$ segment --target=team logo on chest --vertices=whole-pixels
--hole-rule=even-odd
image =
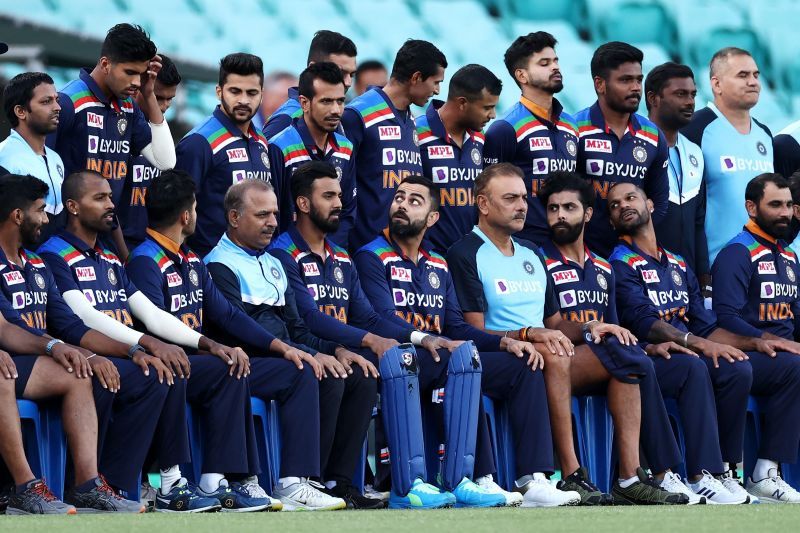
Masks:
[[[271,268],[271,273],[274,279],[279,280],[281,276],[279,270],[274,266],[272,267]]]
[[[127,129],[127,120],[125,117],[121,117],[117,122],[117,129],[120,135],[124,135]]]
[[[261,154],[261,160],[264,166],[268,169],[270,169],[270,165],[269,158],[267,153],[262,151]]]
[[[786,270],[787,275],[788,279],[792,282],[796,282],[796,277],[795,273],[793,269],[790,265],[787,265]]]
[[[5,280],[7,285],[12,285],[24,283],[25,279],[22,274],[18,271],[13,271],[2,274]]]
[[[419,146],[419,137],[417,132],[415,128],[413,131],[412,129],[412,139],[415,146]]]
[[[176,273],[167,273],[167,276],[166,276],[168,287],[176,287],[181,286],[183,281],[180,275]]]
[[[196,271],[197,270],[191,269],[189,272],[189,278],[191,283],[195,286],[199,286],[199,277]]]
[[[530,261],[526,260],[525,260],[522,265],[525,272],[530,275],[533,275],[535,270],[533,265]]]
[[[337,165],[334,167],[337,175],[337,180],[340,181],[342,180],[343,172],[341,166]]]
[[[679,273],[675,270],[671,270],[671,278],[673,282],[676,286],[681,286],[683,282],[681,277]]]
[[[598,273],[597,276],[597,282],[600,287],[604,290],[607,290],[608,286],[608,285],[607,281],[605,277],[602,273]]]
[[[635,160],[640,163],[644,163],[647,159],[647,151],[644,147],[640,146],[635,146],[632,153]]]
[[[107,272],[108,281],[113,285],[116,286],[117,284],[117,279],[116,275],[113,270],[113,268],[109,268]]]
[[[45,289],[45,280],[43,276],[37,272],[37,273],[34,274],[34,280],[39,289]]]
[[[430,285],[433,289],[438,289],[440,285],[440,281],[438,276],[435,271],[430,271],[428,274],[428,281]]]
[[[694,154],[690,154],[689,156],[689,160],[692,165],[696,168],[700,165],[699,164],[698,160]]]
[[[566,142],[566,147],[567,151],[571,156],[575,157],[577,153],[577,146],[574,140],[570,139],[569,138]]]
[[[471,156],[472,162],[476,165],[480,165],[482,160],[480,152],[477,148],[472,148],[471,152]]]
[[[760,155],[765,155],[767,154],[767,150],[764,144],[760,141],[756,142],[756,147]]]
[[[344,276],[341,267],[337,266],[333,269],[333,273],[334,277],[337,282],[337,283],[342,284],[344,281]]]

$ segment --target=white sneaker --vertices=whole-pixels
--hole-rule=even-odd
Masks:
[[[378,491],[374,489],[373,485],[368,484],[364,486],[364,491],[363,495],[367,498],[379,500],[384,502],[388,501],[390,495],[390,491],[382,492]]]
[[[743,504],[748,502],[748,493],[742,489],[738,495],[728,490],[725,485],[707,471],[702,470],[703,477],[695,483],[689,483],[689,487],[697,494],[705,497],[708,504],[728,505]],[[740,484],[736,483],[737,486],[741,488]]]
[[[748,492],[737,478],[733,477],[732,473],[728,471],[720,478],[718,478],[721,482],[724,488],[738,498],[744,498],[746,499],[745,503],[754,504],[759,503],[759,498],[755,495]]]
[[[574,491],[562,491],[558,489],[547,479],[543,473],[535,473],[531,476],[525,476],[524,481],[520,486],[519,481],[515,482],[515,491],[519,492],[523,494],[523,501],[520,507],[550,507],[576,505],[580,503],[581,499],[580,494]]]
[[[706,504],[706,497],[695,492],[684,484],[679,475],[671,471],[667,471],[664,478],[660,483],[660,487],[668,492],[684,494],[690,499],[687,505]]]
[[[269,511],[280,511],[284,507],[280,500],[269,495],[259,483],[257,476],[251,476],[241,481],[242,488],[247,495],[254,498],[266,498],[270,502],[266,510]]]
[[[793,488],[780,477],[776,469],[769,469],[769,477],[754,483],[753,478],[749,478],[747,484],[747,490],[752,494],[758,496],[763,503],[800,503],[800,493]]]
[[[506,503],[505,505],[509,507],[515,507],[520,506],[524,498],[522,494],[518,492],[511,492],[503,490],[493,479],[493,476],[490,474],[476,479],[475,483],[486,491],[493,494],[501,494],[505,497]]]
[[[316,482],[300,477],[300,481],[284,487],[279,483],[274,492],[283,504],[283,509],[287,511],[304,510],[337,510],[346,508],[346,503],[343,499],[330,496],[321,491],[323,486]]]

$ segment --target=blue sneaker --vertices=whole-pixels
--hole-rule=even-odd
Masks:
[[[456,503],[456,497],[450,492],[442,491],[418,478],[413,483],[411,489],[407,495],[401,496],[392,491],[389,498],[388,509],[431,509],[453,507]]]
[[[240,513],[264,511],[272,504],[269,498],[255,497],[251,496],[243,487],[241,483],[237,483],[229,484],[227,480],[223,479],[217,489],[217,490],[211,493],[206,493],[201,487],[197,489],[198,495],[211,499],[217,499],[221,507],[221,512],[236,512]]]
[[[210,512],[219,510],[221,506],[219,501],[214,498],[206,498],[197,495],[197,487],[189,483],[185,478],[181,478],[179,482],[173,486],[169,492],[165,494],[159,489],[156,494],[155,503],[155,511],[169,513],[193,513]]]
[[[456,488],[452,492],[456,499],[455,507],[500,507],[506,505],[505,495],[493,493],[478,485],[467,477],[464,477]]]

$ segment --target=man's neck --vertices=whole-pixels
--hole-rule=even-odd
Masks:
[[[249,132],[251,121],[249,120],[245,123],[239,123],[234,121],[235,124],[242,134],[242,135],[246,137],[249,136]]]
[[[630,119],[630,113],[624,112],[619,112],[612,109],[607,105],[603,99],[599,99],[599,104],[603,117],[608,128],[610,129],[621,139],[627,130]]]
[[[304,116],[303,119],[314,142],[317,148],[321,150],[323,154],[326,152],[327,148],[329,134],[330,133],[320,128],[309,119],[311,117]]]
[[[80,239],[90,247],[95,248],[96,244],[98,232],[96,231],[81,225],[73,216],[66,226],[67,231],[71,233]]]
[[[27,143],[37,155],[45,155],[45,143],[46,135],[39,135],[33,132],[21,123],[15,130]]]
[[[751,126],[751,119],[749,109],[733,108],[724,103],[721,98],[715,98],[714,103],[717,108],[723,115],[739,133],[746,134],[750,132]]]
[[[101,90],[104,94],[109,100],[115,98],[115,96],[107,85],[105,79],[105,75],[100,68],[99,64],[95,66],[95,67],[90,74],[91,77]]]
[[[511,256],[514,252],[514,248],[511,235],[501,228],[496,228],[487,223],[485,219],[479,218],[478,227],[486,236],[504,255]]]
[[[407,85],[394,79],[391,79],[383,89],[384,93],[388,96],[395,108],[399,111],[407,111],[409,108],[411,103],[411,99]]]
[[[183,228],[180,224],[176,224],[166,228],[151,228],[156,232],[171,240],[180,246],[185,242],[186,238],[183,232]]]
[[[522,96],[547,111],[547,117],[541,117],[550,120],[552,119],[553,100],[554,98],[553,94],[530,86],[526,85],[522,87]]]
[[[467,129],[467,128],[460,124],[458,118],[458,112],[452,104],[448,100],[438,111],[439,116],[448,134],[451,138],[458,146],[462,146]]]
[[[305,241],[311,251],[324,260],[325,258],[325,238],[326,234],[316,226],[310,218],[304,214],[298,214],[296,224],[296,228]]]
[[[424,236],[424,232],[421,232],[419,235],[407,237],[398,237],[392,234],[390,235],[392,239],[397,245],[406,257],[416,264],[418,263],[419,253],[422,241]]]
[[[646,254],[653,258],[660,261],[660,253],[655,231],[651,223],[639,229],[635,234],[631,235],[631,237],[636,246]]]
[[[660,119],[655,113],[651,113],[648,117],[654,124],[659,127],[664,134],[666,140],[669,147],[673,147],[677,144],[678,130],[666,127]]]
[[[7,259],[18,266],[22,267],[22,260],[20,255],[20,251],[22,245],[18,226],[9,227],[9,224],[5,224],[0,230],[0,245]]]
[[[232,243],[245,250],[248,250],[256,252],[260,252],[261,250],[254,248],[252,248],[244,243],[244,242],[240,240],[236,234],[229,231],[225,232]]]
[[[573,261],[582,266],[585,262],[586,259],[585,254],[585,248],[582,233],[576,240],[570,243],[561,244],[553,242],[562,255],[568,259]]]

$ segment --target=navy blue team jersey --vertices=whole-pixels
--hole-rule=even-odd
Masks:
[[[139,107],[130,97],[124,99],[108,98],[91,77],[89,69],[82,69],[77,80],[71,81],[58,94],[60,109],[58,130],[47,138],[47,144],[61,156],[65,167],[65,176],[77,171],[88,169],[98,172],[109,181],[112,191],[112,198],[115,204],[119,203],[124,182],[129,172],[131,157],[140,153],[142,149],[151,143],[151,131],[147,120]]]
[[[223,202],[224,196],[230,186],[246,179],[259,179],[271,182],[270,164],[267,152],[267,139],[250,125],[247,137],[218,106],[210,117],[187,134],[178,144],[176,150],[176,168],[189,172],[197,186],[197,207],[198,217],[196,231],[190,240],[193,249],[203,256],[211,250],[225,231],[226,223]]]
[[[288,127],[294,119],[302,117],[303,113],[302,108],[299,102],[299,94],[298,87],[292,87],[288,89],[288,98],[268,119],[264,125],[262,131],[264,136],[268,139],[270,139]]]
[[[721,326],[737,334],[754,337],[761,337],[764,331],[782,338],[794,339],[800,314],[800,301],[797,281],[800,270],[795,252],[784,242],[770,237],[751,219],[740,234],[735,237],[719,252],[712,268],[713,294],[713,307]]]
[[[499,118],[491,125],[486,134],[486,144],[484,150],[484,163],[488,165],[504,162],[512,163],[523,171],[528,193],[528,209],[525,226],[518,236],[540,245],[549,240],[549,231],[544,208],[536,196],[541,185],[553,171],[575,171],[577,154],[578,128],[574,118],[563,110],[562,106],[557,99],[553,99],[552,118],[537,116],[533,111],[533,104],[524,98],[518,102],[503,116]]]
[[[435,250],[445,254],[450,246],[470,231],[476,220],[473,191],[475,178],[483,170],[483,151],[485,139],[481,132],[468,130],[460,146],[450,137],[437,111],[445,102],[433,99],[425,114],[416,120],[417,130],[424,174],[441,188],[439,218],[436,224],[426,232],[426,236]]]
[[[356,162],[356,185],[358,190],[356,211],[360,222],[354,227],[350,240],[350,249],[357,249],[377,235],[388,224],[388,210],[398,185],[407,175],[423,173],[418,137],[414,118],[409,111],[398,111],[382,89],[374,87],[352,101],[346,106],[342,121],[342,125],[348,138],[353,143],[353,156]]]
[[[580,139],[578,147],[577,170],[592,181],[597,195],[592,218],[587,226],[585,239],[588,246],[597,253],[607,257],[616,243],[617,236],[610,224],[606,197],[610,188],[615,183],[632,183],[642,188],[654,205],[653,219],[656,224],[666,215],[669,198],[669,181],[667,172],[668,147],[665,137],[655,124],[637,113],[631,113],[627,131],[621,139],[607,126],[598,102],[576,114]]]
[[[147,222],[146,195],[152,179],[160,175],[161,170],[153,166],[144,156],[137,156],[133,160],[129,171],[129,175],[125,182],[120,201],[116,206],[117,215],[123,230],[123,235],[129,248],[132,249],[143,241],[146,237]]]

